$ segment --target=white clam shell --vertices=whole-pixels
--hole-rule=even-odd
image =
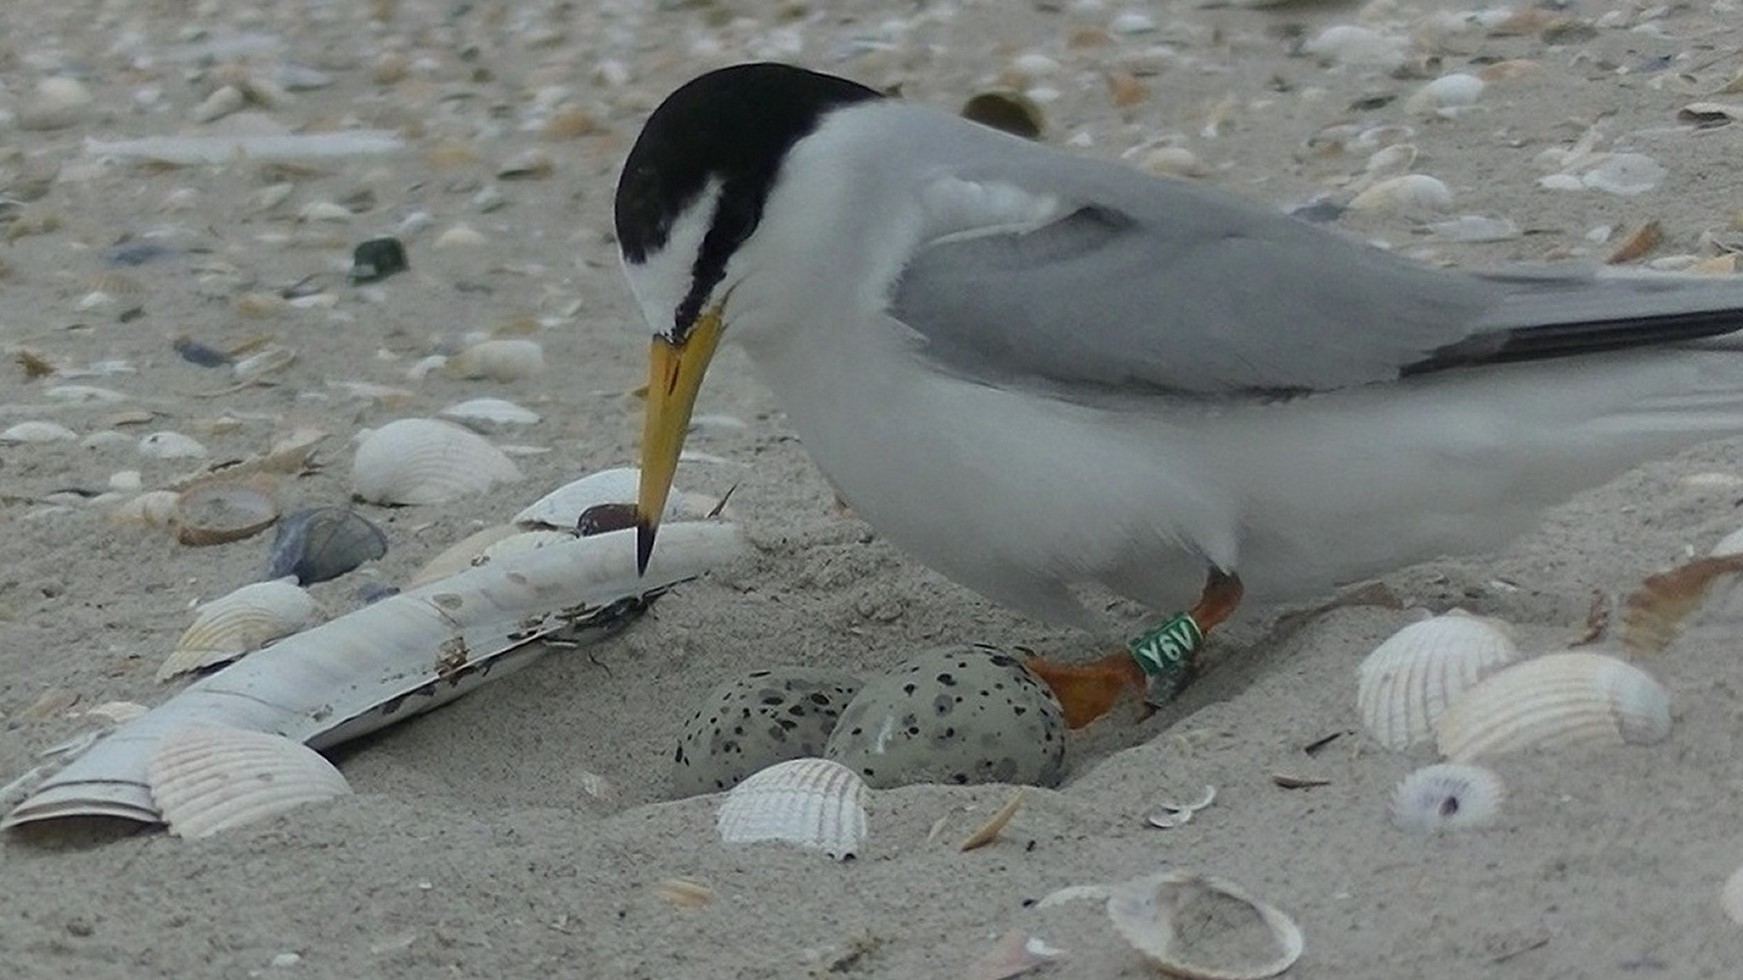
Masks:
[[[436,504],[487,491],[497,483],[519,481],[521,471],[507,455],[474,432],[448,422],[424,418],[397,419],[368,434],[359,444],[353,464],[353,490],[359,498],[381,504]]]
[[[545,363],[542,347],[538,342],[524,339],[493,339],[474,344],[447,359],[442,369],[449,375],[462,378],[513,381],[525,379],[543,372]]]
[[[1253,897],[1232,882],[1191,872],[1168,871],[1115,885],[1106,907],[1117,932],[1153,965],[1172,976],[1197,980],[1264,980],[1290,969],[1305,947],[1301,930],[1287,914]],[[1253,954],[1247,962],[1208,962],[1214,954],[1197,948],[1255,950],[1262,946],[1260,934],[1269,936],[1269,951]]]
[[[1483,680],[1455,700],[1438,721],[1438,747],[1443,755],[1456,762],[1533,747],[1554,748],[1584,743],[1605,744],[1642,744],[1660,741],[1668,735],[1672,724],[1668,691],[1642,669],[1614,657],[1586,652],[1566,652],[1547,655],[1511,666]]]
[[[284,580],[249,584],[199,607],[194,621],[179,638],[175,648],[158,669],[156,677],[159,682],[205,667],[228,662],[278,639],[317,624],[321,618],[321,609],[305,589]]]
[[[1408,214],[1445,211],[1453,204],[1453,194],[1445,183],[1431,176],[1420,174],[1406,174],[1379,181],[1356,196],[1348,203],[1352,211],[1390,211]]]
[[[179,512],[181,495],[175,491],[158,490],[140,494],[118,505],[111,515],[112,522],[119,524],[142,524],[155,527],[168,527]]]
[[[449,419],[481,432],[488,432],[511,426],[536,424],[542,420],[540,415],[510,401],[497,398],[475,398],[443,408],[438,414],[442,417]]]
[[[1424,767],[1409,774],[1395,789],[1390,807],[1393,824],[1409,832],[1424,833],[1442,830],[1475,828],[1490,824],[1498,816],[1504,795],[1504,785],[1497,773],[1483,767],[1463,764],[1443,763]]]
[[[817,757],[787,760],[753,774],[731,790],[721,804],[717,818],[717,830],[725,843],[779,841],[821,851],[840,861],[855,856],[867,833],[864,803],[867,793],[861,777],[844,765]]]
[[[151,458],[164,459],[204,458],[207,454],[207,448],[197,440],[182,433],[166,430],[149,434],[141,438],[138,444],[138,451],[143,455]]]
[[[69,441],[77,439],[77,433],[70,429],[57,423],[37,420],[16,423],[0,432],[0,443],[8,444],[42,442]]]
[[[594,506],[610,503],[632,504],[637,501],[640,476],[639,468],[622,467],[599,471],[570,482],[548,493],[515,515],[512,522],[526,528],[540,527],[571,529],[576,527],[582,513]],[[691,495],[675,489],[670,495],[662,520],[668,521],[690,516],[703,517],[707,508],[698,509],[700,503]]]
[[[1434,738],[1436,721],[1456,697],[1488,675],[1518,658],[1516,643],[1496,621],[1453,612],[1414,623],[1394,634],[1366,657],[1358,669],[1358,707],[1366,730],[1379,743],[1390,750],[1401,750]]]
[[[198,838],[276,816],[303,804],[350,794],[350,789],[342,774],[317,752],[284,736],[216,726],[189,727],[166,740],[147,763],[147,777],[152,797],[171,833],[186,838]]]

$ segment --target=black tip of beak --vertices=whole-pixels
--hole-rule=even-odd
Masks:
[[[654,523],[644,518],[638,518],[636,522],[637,542],[637,564],[638,574],[645,574],[646,568],[649,562],[654,545],[657,527]]]

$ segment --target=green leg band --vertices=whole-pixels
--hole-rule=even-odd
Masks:
[[[1147,680],[1146,701],[1153,705],[1165,703],[1182,690],[1194,675],[1195,655],[1203,640],[1203,632],[1190,614],[1182,612],[1174,616],[1158,627],[1127,641],[1127,649],[1142,670]]]

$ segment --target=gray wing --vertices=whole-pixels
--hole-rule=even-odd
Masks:
[[[915,332],[926,356],[960,374],[999,384],[1034,384],[1077,391],[1147,389],[1195,395],[1323,390],[1394,379],[1423,371],[1619,347],[1721,332],[1743,326],[1740,317],[1693,323],[1660,291],[1635,300],[1636,287],[1598,286],[1588,273],[1478,276],[1434,270],[1231,195],[1000,138],[997,160],[955,170],[953,179],[1009,185],[1060,198],[1059,216],[1042,227],[946,237],[920,248],[895,282],[889,312]],[[1693,304],[1743,306],[1743,288]]]

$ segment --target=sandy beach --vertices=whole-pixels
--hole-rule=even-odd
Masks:
[[[1726,274],[1743,234],[1743,5],[1717,0],[1653,7],[1616,1],[1481,12],[1449,1],[1243,5],[1060,3],[551,2],[16,0],[0,9],[0,425],[50,421],[69,436],[0,447],[0,783],[32,767],[39,752],[99,723],[87,710],[110,701],[159,704],[179,685],[153,679],[196,604],[261,577],[271,532],[217,547],[184,547],[161,528],[112,520],[134,484],[148,492],[207,462],[256,454],[298,427],[325,431],[313,469],[279,481],[284,509],[349,504],[355,434],[481,396],[509,399],[541,419],[490,437],[515,450],[522,481],[449,503],[399,508],[355,504],[389,539],[385,557],[310,590],[331,616],[577,475],[635,462],[648,338],[620,274],[609,209],[617,171],[648,112],[673,88],[704,69],[751,59],[791,60],[949,108],[988,88],[1023,88],[1043,110],[1048,142],[1213,184],[1274,206],[1345,205],[1389,176],[1426,174],[1445,191],[1379,192],[1336,224],[1425,261],[1463,266],[1609,256],[1647,223],[1658,231],[1625,265]],[[872,676],[936,645],[978,642],[1088,660],[1106,639],[1025,621],[911,562],[841,507],[741,354],[728,347],[711,372],[697,412],[734,419],[696,430],[679,485],[731,497],[750,555],[673,593],[618,638],[544,660],[446,707],[330,753],[356,794],[202,841],[144,833],[10,835],[0,842],[0,974],[10,977],[962,978],[1013,930],[1064,951],[1032,977],[1155,976],[1092,901],[1032,907],[1062,887],[1117,882],[1167,865],[1229,878],[1295,917],[1307,943],[1291,978],[1700,978],[1738,975],[1743,929],[1720,911],[1719,889],[1743,859],[1736,809],[1743,782],[1743,597],[1723,582],[1665,651],[1635,661],[1670,690],[1675,728],[1658,744],[1516,753],[1488,761],[1508,790],[1491,826],[1422,837],[1393,827],[1387,805],[1400,778],[1437,758],[1432,744],[1390,753],[1361,734],[1355,668],[1381,641],[1426,611],[1462,608],[1509,623],[1527,654],[1562,649],[1585,632],[1589,613],[1743,526],[1743,438],[1713,442],[1637,468],[1564,504],[1504,551],[1403,567],[1382,582],[1404,607],[1246,608],[1210,644],[1208,673],[1176,702],[1141,723],[1132,704],[1071,738],[1062,786],[1032,790],[999,842],[965,854],[955,845],[1010,797],[1011,787],[922,785],[870,793],[865,849],[847,864],[783,846],[724,847],[714,834],[715,795],[673,801],[668,782],[681,724],[710,687],[751,669],[804,663]],[[358,131],[396,133],[399,151],[308,163],[153,164],[93,150],[88,140]],[[546,369],[520,380],[465,379],[415,366],[487,334],[536,340]],[[256,380],[179,355],[178,340],[222,351],[280,345],[295,359]],[[346,281],[355,244],[383,234],[405,241],[410,270],[366,286]],[[1469,105],[1414,98],[1431,80],[1460,72],[1485,80]],[[1144,818],[1211,785],[1217,799],[1185,826],[1162,830]],[[165,430],[200,441],[205,457],[153,458],[138,443]],[[675,877],[705,884],[713,900],[683,908],[660,891]],[[72,384],[117,396],[50,394]]]

